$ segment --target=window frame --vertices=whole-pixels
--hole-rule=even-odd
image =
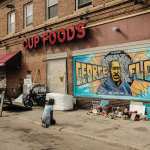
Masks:
[[[31,0],[31,2],[24,4],[23,9],[23,18],[24,24],[23,22],[24,28],[27,27],[34,25],[33,24],[33,2]],[[27,16],[27,7],[30,5],[32,5],[32,14],[31,16]],[[32,22],[28,24],[27,23],[27,17],[31,17],[32,16]]]
[[[58,4],[59,0],[54,0],[57,1],[56,3],[49,5],[48,6],[49,0],[46,0],[46,20],[48,20],[54,18],[58,16]],[[56,4],[57,10],[57,14],[55,16],[51,17],[49,15],[49,8],[55,6]]]
[[[16,12],[14,10],[7,13],[7,32],[8,34],[15,33],[16,27]],[[14,23],[12,23],[11,20],[12,14],[14,14]],[[12,30],[12,25],[14,24],[14,30]]]
[[[75,2],[76,6],[76,10],[82,8],[86,7],[87,6],[92,5],[92,0],[91,1],[81,5],[79,5],[79,0],[76,0],[76,4]]]

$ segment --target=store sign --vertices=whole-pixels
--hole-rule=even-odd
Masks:
[[[72,25],[65,28],[61,28],[55,31],[49,30],[48,30],[44,32],[40,35],[39,34],[35,34],[35,35],[31,37],[26,39],[24,42],[24,46],[25,48],[30,50],[33,49],[37,49],[39,47],[45,47],[46,45],[50,45],[52,46],[57,44],[58,43],[64,44],[63,43],[72,41],[77,39],[79,40],[84,38],[86,34],[86,31],[84,27],[85,27],[85,23],[80,23],[76,25]]]

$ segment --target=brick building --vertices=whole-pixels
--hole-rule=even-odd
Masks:
[[[46,84],[51,92],[55,92],[68,93],[78,97],[95,97],[105,99],[131,99],[129,98],[141,99],[141,97],[146,100],[149,95],[149,68],[150,34],[149,25],[150,27],[150,13],[149,0],[0,0],[0,59],[3,63],[1,68],[6,74],[7,87],[9,90],[13,88],[17,92],[19,81],[20,79],[25,77],[27,71],[31,71],[33,79],[33,82]],[[114,69],[118,67],[119,74],[113,76],[113,65],[114,65]],[[110,83],[105,83],[107,79]],[[110,85],[110,91],[109,89],[108,85]],[[13,68],[11,65],[8,64],[13,64]],[[113,64],[113,61],[117,61]]]

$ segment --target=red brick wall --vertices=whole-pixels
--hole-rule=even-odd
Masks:
[[[36,26],[41,24],[45,22],[46,20],[46,4],[46,0],[37,0],[32,2],[34,3],[33,7],[33,26]],[[22,31],[24,27],[24,23],[23,16],[24,15],[23,8],[24,4],[31,2],[31,0],[16,0],[14,4],[15,5],[16,17],[16,32]],[[7,35],[7,13],[11,11],[11,9],[10,8],[6,8],[6,4],[4,3],[0,3],[0,37],[3,37]],[[65,16],[73,13],[75,9],[75,4],[74,0],[59,0],[59,2],[58,9],[59,9],[58,13],[59,17]]]
[[[36,26],[42,24],[45,20],[45,1],[41,0],[35,0],[37,1],[33,1],[33,26]],[[23,13],[24,9],[23,10],[24,6],[24,5],[32,1],[30,0],[25,0],[19,1],[21,0],[16,0],[16,23],[17,29],[16,27],[16,32],[22,31],[22,30],[24,27],[24,11]]]
[[[41,24],[45,21],[46,17],[45,12],[46,12],[45,7],[46,5],[44,0],[38,0],[34,1],[34,7],[33,5],[34,12],[33,16],[35,16],[34,19],[34,26],[40,25]]]
[[[47,22],[46,20],[46,4],[46,0],[35,0],[37,1],[33,1],[33,27],[35,27],[39,25]],[[86,11],[88,10],[83,9],[79,10],[75,10],[75,0],[59,0],[58,9],[58,19],[62,17],[67,16],[72,14],[76,14],[79,12]],[[14,0],[11,2],[15,5],[16,17],[16,32],[19,32],[23,30],[24,28],[24,22],[23,17],[24,19],[23,8],[24,4],[25,4],[32,1],[30,0]],[[11,11],[11,9],[10,8],[6,8],[7,0],[5,3],[3,2],[0,3],[0,37],[3,37],[7,35],[7,13]],[[104,3],[112,2],[114,0],[92,0],[93,6],[97,6]],[[134,6],[128,11],[130,12],[132,9],[132,8],[136,11],[137,10],[133,8]],[[139,7],[141,7],[141,4],[140,4],[136,6]],[[97,16],[97,19],[102,18],[99,16]],[[129,7],[127,7],[124,9],[129,9]],[[94,7],[90,7],[91,10]],[[111,13],[116,13],[114,12],[116,11],[111,12]],[[47,21],[50,22],[51,22],[51,20]],[[118,6],[116,7],[121,7],[119,6]],[[114,9],[114,7],[111,8]],[[115,14],[114,14],[114,16],[115,18]],[[109,17],[109,12],[108,15]],[[121,9],[120,11],[122,11]]]
[[[2,5],[0,8],[0,37],[4,37],[7,33],[7,14],[9,11],[10,10]]]
[[[66,16],[73,13],[75,10],[75,0],[59,0],[58,8],[59,12],[58,11],[58,16],[63,17],[61,16]]]
[[[93,6],[97,6],[101,4],[103,4],[107,1],[105,0],[93,0]]]
[[[34,14],[32,15],[34,16],[33,19],[33,26],[36,26],[43,23],[45,20],[45,1],[43,0],[35,0],[37,1],[33,1],[34,2],[33,9]],[[16,32],[22,31],[24,28],[24,14],[23,10],[24,4],[26,4],[30,2],[31,2],[31,0],[16,0],[14,4],[15,5],[16,19]],[[0,6],[0,21],[1,19],[0,24],[0,37],[3,37],[7,35],[7,13],[13,10],[11,9],[6,7],[7,3],[5,4],[6,3],[1,3]]]

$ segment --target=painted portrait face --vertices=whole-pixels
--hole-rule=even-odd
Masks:
[[[111,64],[111,69],[110,67],[111,71],[111,76],[113,81],[118,85],[121,83],[121,68],[119,62],[115,60],[116,61],[112,61]]]

